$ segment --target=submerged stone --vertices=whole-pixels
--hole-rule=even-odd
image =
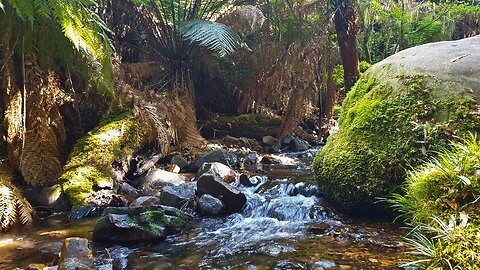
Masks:
[[[197,203],[197,209],[201,216],[217,216],[223,213],[225,209],[225,206],[223,202],[219,199],[212,196],[208,194],[203,194],[199,199]]]
[[[105,209],[100,219],[98,220],[93,232],[93,240],[101,242],[136,242],[143,241],[164,240],[168,235],[178,233],[187,225],[188,219],[187,215],[177,209],[165,206],[150,206],[148,207],[122,208],[118,207]]]

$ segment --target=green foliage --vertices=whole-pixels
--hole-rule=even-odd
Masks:
[[[480,178],[480,145],[477,139],[472,135],[468,138],[451,144],[450,148],[441,150],[435,158],[430,159],[430,161],[419,168],[409,171],[407,175],[407,180],[403,188],[405,195],[396,195],[394,201],[394,206],[406,219],[415,223],[428,223],[432,215],[443,219],[447,219],[453,215],[457,215],[463,212],[467,214],[476,222],[480,222]]]
[[[452,134],[461,134],[469,130],[477,130],[480,126],[480,117],[474,113],[476,102],[472,98],[454,90],[447,84],[443,84],[426,75],[401,75],[391,76],[396,70],[383,69],[384,74],[379,74],[377,70],[371,70],[364,75],[350,92],[342,105],[339,122],[340,126],[339,133],[330,137],[326,145],[316,156],[313,165],[321,189],[326,197],[348,210],[360,210],[364,207],[371,207],[375,202],[377,197],[384,197],[394,191],[403,180],[406,168],[417,165],[421,159],[431,151],[437,151],[446,145]]]
[[[3,165],[0,165],[0,231],[10,228],[16,224],[27,225],[32,224],[34,211],[32,207],[28,201],[24,198],[20,190],[12,184],[13,178]]]
[[[144,131],[134,116],[131,111],[113,111],[104,118],[97,127],[86,136],[80,139],[76,144],[65,167],[62,175],[59,179],[63,190],[72,205],[84,205],[89,203],[89,199],[94,193],[94,188],[103,187],[111,187],[113,183],[113,178],[112,162],[123,160],[135,150],[140,147],[144,139]]]
[[[199,59],[199,47],[204,47],[214,51],[223,56],[234,52],[239,46],[238,36],[234,32],[224,25],[213,21],[221,10],[226,8],[230,3],[230,1],[222,0],[206,1],[186,0],[162,0],[158,1],[150,0],[131,0],[135,3],[144,5],[150,9],[157,19],[155,29],[158,40],[158,46],[157,50],[159,54],[165,61],[167,65],[164,72],[160,76],[160,80],[156,86],[156,90],[169,90],[178,93],[193,96],[193,82],[192,73],[193,63]]]
[[[229,28],[223,24],[219,23],[202,20],[193,20],[187,22],[181,26],[181,34],[183,38],[216,52],[221,56],[225,56],[234,53],[239,46],[239,37]]]
[[[400,266],[406,268],[417,267],[421,269],[433,270],[450,269],[470,269],[468,270],[478,269],[478,263],[480,260],[480,253],[477,252],[480,248],[480,229],[478,223],[473,223],[468,221],[468,217],[460,217],[452,216],[448,222],[433,216],[430,223],[433,225],[423,224],[418,225],[406,238],[406,243],[410,245],[414,250],[407,252],[415,257],[413,261],[401,263]]]
[[[84,0],[80,1],[74,0],[49,1],[37,0],[4,0],[0,1],[5,14],[0,15],[0,25],[2,29],[2,37],[9,43],[2,46],[14,47],[19,50],[19,54],[32,54],[38,56],[40,64],[44,64],[48,68],[62,68],[66,66],[76,75],[90,80],[100,90],[113,97],[113,73],[110,58],[113,47],[107,35],[111,32],[102,20],[93,10],[97,5],[96,1],[90,0]],[[3,36],[8,34],[12,36]]]

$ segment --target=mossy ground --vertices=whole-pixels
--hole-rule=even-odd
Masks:
[[[377,197],[385,197],[397,188],[403,181],[406,169],[419,164],[427,155],[444,147],[453,135],[460,135],[468,131],[477,131],[480,126],[480,117],[476,114],[477,103],[471,91],[457,84],[439,81],[432,76],[415,73],[403,73],[388,67],[380,70],[374,68],[365,73],[349,94],[342,105],[339,122],[341,131],[330,137],[326,145],[317,155],[313,164],[320,188],[324,195],[346,210],[354,210],[358,213],[371,211],[370,207],[377,203]]]
[[[94,187],[111,187],[113,183],[113,174],[112,163],[127,158],[135,150],[141,146],[144,140],[144,132],[137,120],[130,110],[125,111],[115,110],[105,116],[97,127],[86,136],[80,139],[76,144],[70,155],[69,159],[60,178],[59,178],[63,191],[72,205],[84,205],[89,203],[90,196],[94,194]]]
[[[257,114],[243,114],[238,116],[224,116],[215,118],[206,122],[202,125],[201,134],[207,138],[218,138],[227,135],[259,139],[267,135],[276,136],[281,123],[281,119],[273,119],[263,115]]]

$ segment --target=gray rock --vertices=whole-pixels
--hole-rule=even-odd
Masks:
[[[188,216],[181,211],[177,209],[165,206],[151,206],[147,207],[137,207],[133,208],[119,207],[106,208],[101,217],[97,222],[93,232],[92,238],[94,241],[109,242],[134,242],[158,240],[164,240],[168,235],[180,232],[187,224],[188,220]]]
[[[259,159],[259,157],[257,153],[255,152],[251,152],[245,157],[244,162],[245,165],[256,165],[258,163]]]
[[[192,208],[194,207],[195,187],[186,183],[179,186],[167,186],[162,189],[160,196],[160,200],[163,205],[165,205],[178,208],[182,208],[187,207]]]
[[[177,165],[180,169],[184,169],[187,165],[188,163],[186,159],[179,155],[174,155],[176,156],[173,156],[170,162],[172,164],[173,164]]]
[[[262,142],[268,146],[272,147],[280,147],[280,143],[279,140],[272,136],[265,136],[262,138]]]
[[[149,206],[160,205],[160,198],[156,196],[141,196],[136,199],[131,203],[130,203],[129,207],[134,207]]]
[[[199,157],[190,164],[187,169],[191,171],[197,172],[204,163],[209,163],[218,162],[228,166],[235,169],[239,168],[239,162],[237,156],[223,149],[217,149],[209,153],[207,153]]]
[[[225,207],[224,203],[219,199],[212,196],[208,194],[203,194],[199,199],[197,203],[197,210],[201,216],[216,216],[220,215],[224,213]]]
[[[295,138],[293,135],[287,134],[289,135],[286,135],[282,143],[282,145],[287,146],[289,145],[291,141]]]
[[[93,259],[91,251],[88,240],[84,238],[73,237],[65,239],[61,252],[58,267],[59,270],[87,270],[94,269]]]
[[[277,270],[302,270],[307,269],[306,266],[300,263],[290,261],[286,260],[282,260],[281,262],[280,260],[274,269]]]
[[[172,185],[177,186],[182,184],[186,182],[186,177],[180,174],[174,173],[159,169],[154,169],[138,180],[140,187],[145,188],[161,188],[168,185]]]
[[[221,200],[225,204],[227,212],[231,213],[234,212],[240,212],[245,204],[246,202],[246,196],[237,188],[232,186],[225,182],[219,177],[215,175],[211,174],[204,174],[200,176],[197,182],[197,196],[201,197],[204,194],[208,194],[213,196]]]
[[[206,173],[210,174],[214,174],[222,178],[225,182],[230,183],[231,183],[235,182],[236,178],[236,172],[226,165],[223,164],[218,162],[214,162],[212,163],[204,163],[198,171],[196,176],[201,176],[201,175]]]
[[[295,137],[293,137],[293,138],[289,143],[289,150],[295,152],[299,152],[308,150],[311,146],[308,142],[299,138]]]
[[[323,261],[319,261],[312,264],[310,268],[312,270],[328,270],[339,269],[335,262],[327,260]]]

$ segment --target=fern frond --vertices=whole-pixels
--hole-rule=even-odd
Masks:
[[[5,168],[1,167],[0,170],[0,229],[4,230],[9,228],[18,222],[23,225],[28,225],[32,223],[33,219],[33,214],[34,212],[32,207],[29,203],[23,196],[18,188],[17,188],[11,183],[12,177],[11,175],[7,173]]]
[[[220,23],[203,20],[192,20],[194,21],[189,21],[181,25],[180,31],[183,38],[211,50],[217,52],[221,56],[231,54],[237,50],[240,44],[238,35],[225,25]]]

